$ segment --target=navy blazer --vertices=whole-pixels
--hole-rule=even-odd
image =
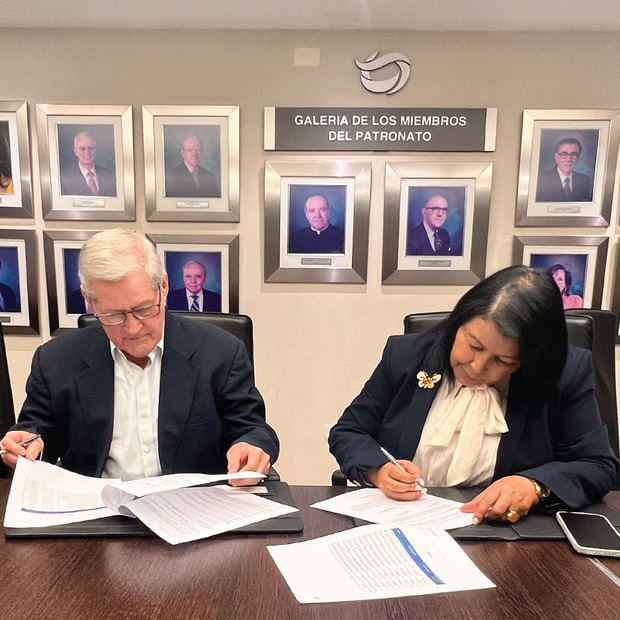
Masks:
[[[79,167],[77,160],[71,165],[62,169],[60,178],[61,184],[61,195],[91,196],[91,191]],[[101,166],[95,165],[95,170],[99,188],[99,196],[117,196],[115,174],[109,170]]]
[[[219,188],[219,184],[212,173],[208,170],[199,166],[198,169],[198,187],[186,165],[183,163],[178,166],[170,170],[166,174],[166,197],[220,197],[221,193]]]
[[[617,477],[618,463],[610,446],[605,425],[601,423],[595,398],[590,352],[569,346],[568,358],[558,384],[543,398],[536,399],[524,384],[519,369],[511,377],[506,413],[508,432],[503,434],[499,445],[494,480],[514,473],[535,479],[546,485],[559,499],[572,508],[577,508],[594,502],[612,488]],[[363,474],[388,462],[379,449],[381,445],[397,458],[411,460],[415,454],[426,418],[440,383],[432,389],[419,388],[416,375],[421,369],[430,375],[441,370],[439,355],[439,331],[432,330],[421,335],[394,336],[389,338],[380,363],[362,390],[332,429],[329,438],[330,449],[348,479],[363,482]]]
[[[423,256],[442,255],[448,255],[453,254],[451,246],[451,240],[449,232],[443,228],[438,228],[437,230],[442,246],[440,250],[436,252],[430,241],[423,223],[409,230],[408,238],[407,242],[406,255],[419,255]]]
[[[224,330],[167,312],[166,317],[160,387],[158,427],[159,456],[163,474],[187,472],[221,473],[227,470],[226,452],[232,444],[243,441],[259,447],[269,454],[272,464],[277,460],[279,445],[276,434],[265,422],[264,401],[254,385],[253,370],[242,342]],[[63,334],[38,348],[33,359],[31,373],[26,386],[27,395],[17,424],[12,428],[40,432],[45,443],[43,459],[55,463],[59,458],[63,467],[87,476],[102,476],[112,438],[114,406],[114,367],[109,340],[100,326],[96,324]]]
[[[544,170],[539,175],[537,187],[536,198],[536,202],[590,202],[592,199],[593,188],[591,178],[584,174],[574,171],[572,173],[572,194],[569,199],[566,195],[556,166],[550,170]]]
[[[186,292],[186,288],[170,291],[166,300],[166,305],[169,310],[178,311],[190,311]],[[222,308],[221,299],[221,295],[203,288],[202,290],[203,296],[203,312],[221,312]]]

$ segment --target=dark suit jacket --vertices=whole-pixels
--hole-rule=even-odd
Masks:
[[[198,168],[198,176],[199,186],[196,185],[192,176],[184,163],[166,172],[166,197],[220,197],[221,193],[219,185],[214,176],[209,170],[201,167]]]
[[[186,288],[184,288],[171,291],[168,296],[166,305],[169,310],[180,311],[187,311],[189,310],[186,292]],[[221,301],[221,295],[203,288],[202,290],[203,298],[203,312],[221,312],[222,308]]]
[[[590,352],[570,346],[567,362],[559,382],[545,398],[536,399],[523,383],[520,372],[516,371],[511,377],[506,414],[509,431],[501,436],[493,480],[515,474],[533,478],[548,486],[557,497],[573,509],[594,502],[611,489],[616,480],[618,463],[610,446],[605,426],[601,423],[594,395]],[[378,449],[381,445],[398,459],[413,459],[425,421],[439,385],[432,389],[419,388],[416,374],[423,369],[430,375],[441,370],[438,353],[439,330],[432,330],[421,335],[394,336],[389,338],[381,361],[362,391],[345,411],[330,433],[330,449],[346,476],[361,483],[365,472],[382,466],[388,461]]]
[[[17,299],[15,293],[12,288],[7,285],[0,283],[0,293],[3,299],[3,311],[8,312],[18,312],[21,310],[18,306]],[[1,307],[0,311],[2,311]]]
[[[438,252],[432,247],[423,224],[423,222],[409,231],[407,243],[406,255],[419,255],[423,256],[430,255],[448,255],[452,254],[450,234],[443,228],[438,228],[439,237],[442,243],[442,249]]]
[[[312,230],[310,226],[290,233],[289,242],[289,253],[313,254],[322,253],[344,253],[345,247],[345,231],[343,228],[329,224],[329,227],[319,233]]]
[[[61,195],[91,196],[91,191],[86,181],[79,168],[77,161],[66,168],[62,168],[60,177],[61,185]],[[103,167],[95,165],[95,171],[99,186],[99,196],[117,196],[115,174]]]
[[[227,466],[225,453],[232,444],[245,441],[266,451],[274,463],[278,455],[278,440],[275,433],[265,422],[264,402],[254,384],[253,371],[243,342],[219,328],[189,320],[168,312],[166,318],[160,387],[158,429],[159,455],[163,473],[198,472],[212,473],[225,472]],[[45,444],[43,459],[53,463],[60,459],[64,468],[90,476],[101,476],[108,455],[113,429],[114,368],[109,341],[101,327],[97,324],[63,334],[38,348],[33,359],[31,373],[26,386],[27,396],[15,428],[41,433]]]
[[[572,176],[572,197],[568,198],[565,192],[556,166],[554,169],[542,171],[538,178],[536,197],[536,202],[590,202],[592,199],[593,188],[590,176],[573,171]]]

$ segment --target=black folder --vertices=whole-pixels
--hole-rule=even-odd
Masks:
[[[6,538],[61,538],[84,537],[118,537],[153,536],[152,532],[138,519],[124,516],[113,516],[93,520],[40,528],[4,528]],[[298,513],[291,513],[251,524],[226,533],[243,534],[270,534],[299,532],[303,530],[303,524]],[[267,488],[268,492],[259,496],[290,506],[296,507],[288,486],[285,482],[268,480],[262,483]]]

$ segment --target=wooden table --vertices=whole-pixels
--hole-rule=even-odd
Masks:
[[[586,557],[578,555],[565,542],[462,542],[463,549],[497,587],[492,589],[362,602],[302,605],[297,602],[267,552],[266,546],[304,540],[350,528],[351,519],[310,508],[309,504],[341,492],[332,487],[290,487],[303,516],[304,533],[280,535],[225,535],[173,547],[158,538],[117,538],[10,540],[0,537],[0,616],[3,620],[48,618],[68,620],[85,618],[180,619],[262,619],[331,618],[339,620],[427,619],[586,618],[601,620],[620,617],[620,589]],[[10,481],[0,482],[0,507],[5,505]],[[620,560],[605,560],[606,565],[620,576]],[[609,494],[608,502],[620,509],[620,492]]]

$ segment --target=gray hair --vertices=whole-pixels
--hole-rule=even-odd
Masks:
[[[191,259],[193,260],[189,260],[183,264],[182,269],[183,271],[191,265],[196,265],[200,267],[206,275],[207,271],[205,265],[198,261]]]
[[[95,280],[111,281],[119,281],[133,270],[144,270],[152,284],[153,289],[157,290],[162,284],[165,272],[162,262],[152,243],[144,237],[136,233],[122,229],[111,229],[94,234],[82,247],[79,258],[78,273],[82,288],[89,298],[94,298],[92,286]]]

